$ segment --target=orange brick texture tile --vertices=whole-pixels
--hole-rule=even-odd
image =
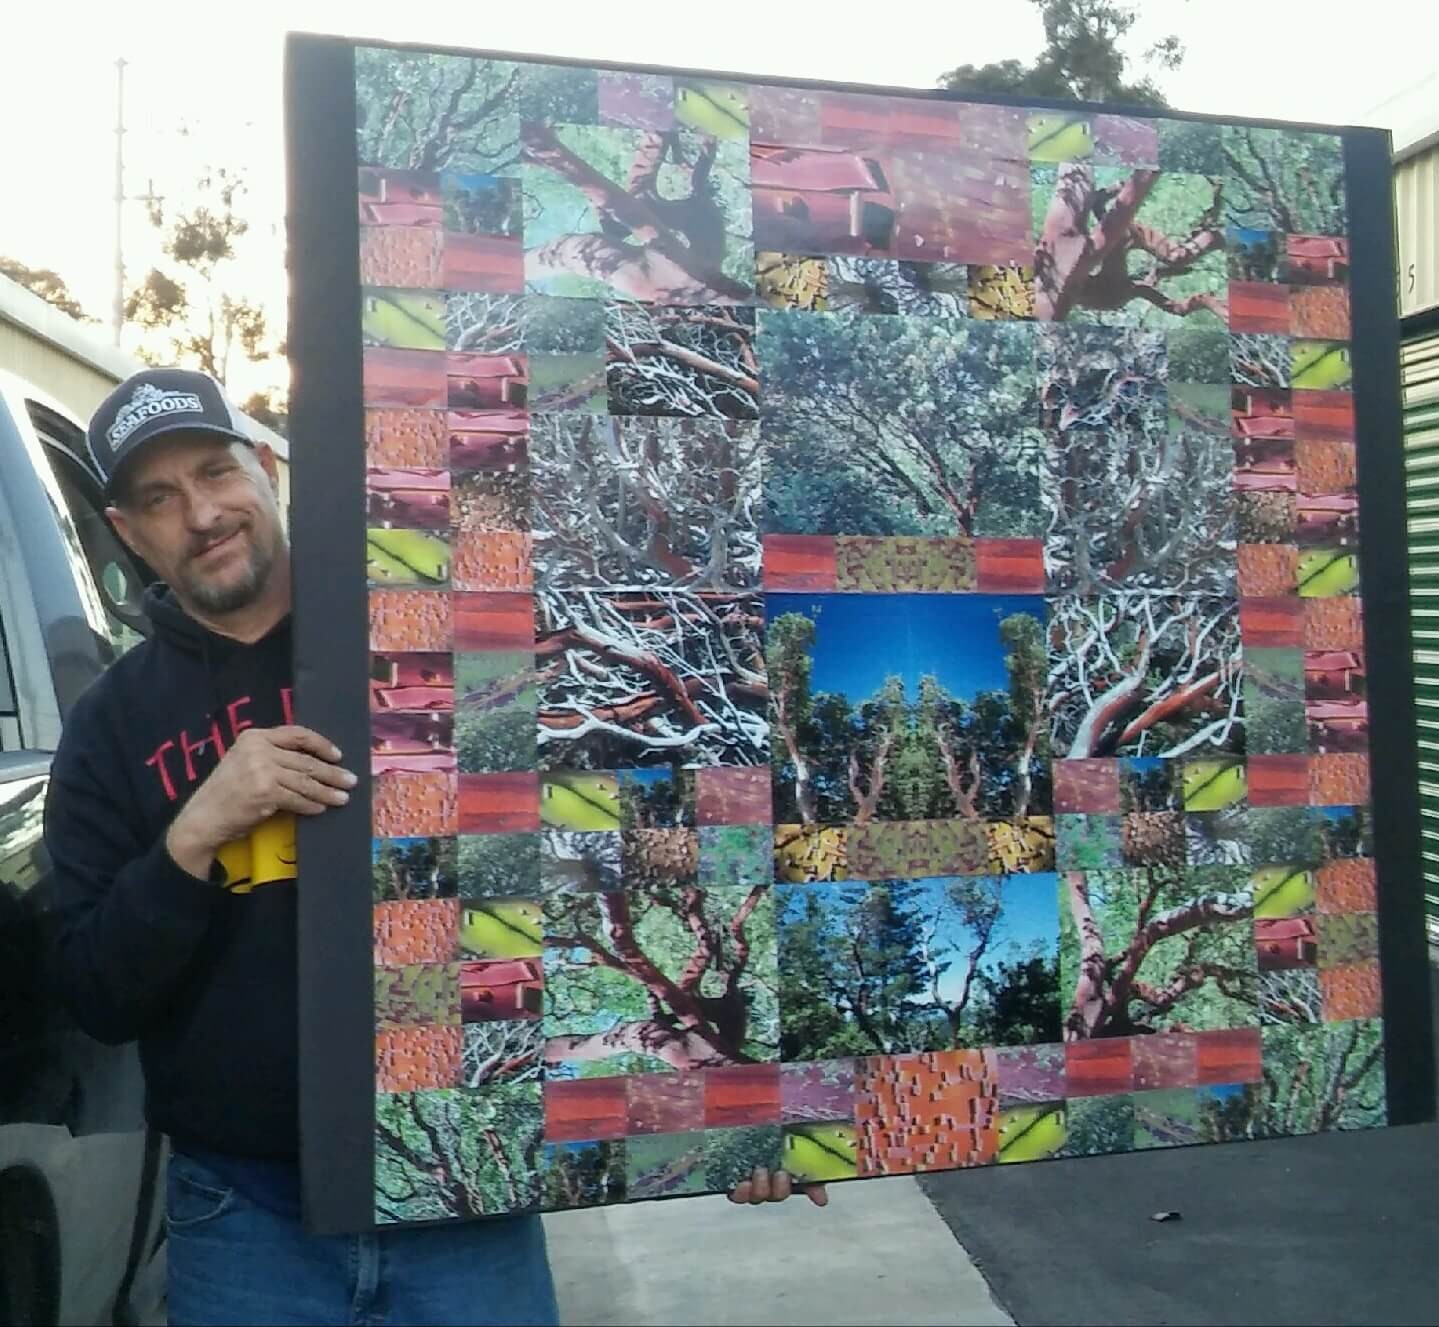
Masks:
[[[1309,768],[1312,803],[1316,805],[1358,805],[1369,801],[1370,786],[1369,763],[1367,755],[1359,753],[1325,753],[1311,756]]]
[[[360,237],[360,268],[362,284],[429,289],[442,286],[443,231],[430,227],[362,227]]]
[[[1363,649],[1362,600],[1357,597],[1331,597],[1304,599],[1304,647],[1309,650]]]
[[[1239,592],[1244,597],[1271,597],[1297,593],[1298,548],[1294,545],[1278,544],[1240,544],[1237,551]]]
[[[445,468],[448,463],[448,436],[444,412],[435,410],[396,408],[372,408],[365,412],[366,465],[373,467],[426,468]]]
[[[1374,911],[1377,907],[1377,895],[1375,865],[1372,859],[1357,858],[1330,862],[1321,867],[1317,874],[1317,905],[1320,913],[1327,914]]]
[[[452,583],[458,591],[527,591],[532,585],[532,536],[527,532],[509,531],[483,533],[461,530],[455,539],[451,572]]]
[[[376,1035],[376,1090],[381,1093],[404,1092],[455,1087],[460,1083],[463,1042],[463,1027],[418,1026],[379,1030]]]
[[[374,779],[372,795],[372,821],[374,834],[379,837],[431,836],[451,835],[458,832],[457,786],[454,775],[446,772],[392,772]]]
[[[387,901],[373,908],[374,962],[383,966],[446,962],[457,958],[460,904],[458,899]]]
[[[946,1051],[903,1056],[879,1056],[863,1062],[857,1084],[856,1120],[859,1130],[859,1175],[878,1175],[982,1165],[994,1161],[998,1142],[998,1072],[992,1053],[977,1051]]]
[[[1335,440],[1309,439],[1296,442],[1295,449],[1298,487],[1300,492],[1314,494],[1343,493],[1354,489],[1357,484],[1357,451],[1354,444]]]
[[[380,590],[371,592],[369,602],[371,650],[444,651],[451,648],[452,636],[451,598],[447,594],[419,591]]]
[[[1380,968],[1378,962],[1361,962],[1324,969],[1319,974],[1325,1020],[1331,1022],[1380,1017],[1382,1012]]]
[[[1290,302],[1294,334],[1303,337],[1342,340],[1348,340],[1351,334],[1348,292],[1344,286],[1298,286],[1291,291]]]

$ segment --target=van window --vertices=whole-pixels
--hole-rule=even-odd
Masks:
[[[15,692],[3,616],[0,616],[0,752],[20,749],[22,745],[17,700]]]
[[[103,513],[105,502],[100,484],[80,458],[86,455],[82,434],[65,420],[33,403],[28,403],[32,420],[73,525],[105,613],[107,631],[118,654],[140,642],[150,629],[142,607],[143,590],[151,575],[117,537]]]

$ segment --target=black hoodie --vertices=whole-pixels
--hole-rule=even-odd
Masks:
[[[46,812],[46,842],[54,865],[59,917],[56,958],[61,994],[81,1027],[103,1042],[138,1040],[145,1080],[147,1119],[180,1149],[239,1157],[290,1159],[298,1154],[296,890],[292,818],[278,817],[242,843],[228,846],[209,882],[190,876],[170,858],[163,839],[172,819],[243,729],[291,723],[291,639],[289,618],[250,646],[212,633],[188,617],[164,587],[146,596],[155,635],[118,660],[77,702],[66,723],[52,773]]]

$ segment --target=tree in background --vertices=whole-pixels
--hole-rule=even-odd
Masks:
[[[810,888],[797,898],[796,911],[784,926],[781,973],[782,1053],[784,1059],[812,1059],[923,1050],[944,1037],[931,1030],[929,1012],[922,1008],[927,976],[924,956],[924,889],[915,881],[893,880],[839,887],[829,899]]]
[[[405,1221],[463,1218],[507,1212],[533,1205],[539,1198],[537,1163],[543,1117],[538,1083],[507,1083],[481,1093],[452,1090],[384,1094],[377,1100],[375,1160],[376,1207],[382,1221]]]
[[[979,996],[975,1010],[975,1045],[998,1046],[1053,1043],[1060,1040],[1060,996],[1058,955],[1035,955],[1012,962],[998,961],[992,971],[982,970],[977,973]]]
[[[519,160],[518,118],[502,113],[516,94],[527,92],[521,66],[509,61],[473,60],[459,56],[362,48],[355,54],[359,159],[393,168],[427,171],[448,169],[483,174],[498,173]],[[551,118],[534,112],[561,109],[564,103],[554,99],[527,106],[532,119]]]
[[[798,904],[784,917],[781,944],[785,961],[780,968],[781,1052],[782,1059],[818,1058],[820,1048],[843,1047],[836,1055],[866,1054],[876,1049],[874,1042],[866,1039],[857,1022],[845,1020],[847,1011],[838,990],[847,970],[842,948],[843,942],[830,909],[817,891],[809,888],[800,895]],[[861,967],[860,955],[851,949],[854,968]]]
[[[388,839],[382,842],[372,861],[372,893],[374,901],[422,899],[443,897],[454,891],[456,874],[456,852],[453,844],[431,838]]]
[[[1169,104],[1150,75],[1134,78],[1130,58],[1119,46],[1139,18],[1137,5],[1106,0],[1029,0],[1041,12],[1046,45],[1032,63],[1009,59],[980,66],[965,64],[941,76],[940,85],[955,91],[978,93],[1013,93],[1043,97],[1164,107]],[[1143,51],[1142,63],[1168,72],[1178,69],[1186,55],[1177,37],[1170,34]]]
[[[813,824],[819,819],[819,797],[814,766],[809,753],[813,713],[813,699],[810,687],[812,671],[811,653],[815,634],[814,623],[799,613],[782,614],[769,624],[766,648],[768,678],[772,696],[772,722],[781,740],[772,745],[772,762],[777,780],[782,778],[786,760],[790,766],[797,812],[804,823]]]
[[[1018,952],[1004,934],[1004,877],[954,877],[919,881],[902,879],[806,888],[791,896],[782,920],[781,997],[781,1050],[784,1059],[813,1059],[1057,1041],[1060,1035],[1059,974],[1055,957],[1028,946]],[[1011,958],[998,957],[1007,942]]]
[[[765,393],[765,494],[770,533],[941,536],[1042,536],[1046,529],[1040,483],[1045,461],[1044,435],[1040,429],[1033,339],[1024,325],[957,318],[837,318],[828,314],[788,313],[767,319],[757,347]]]
[[[255,421],[284,436],[288,436],[288,410],[286,397],[283,393],[273,390],[264,390],[251,393],[241,404],[241,409]]]
[[[53,270],[44,268],[33,268],[15,259],[0,256],[0,275],[22,286],[70,317],[82,322],[93,323],[98,321],[86,313],[78,301],[71,293],[64,279]]]
[[[1252,931],[1253,902],[1245,869],[1182,872],[1165,868],[1077,872],[1064,875],[1060,925],[1061,977],[1070,1003],[1065,1015],[1065,1040],[1256,1025],[1258,1021],[1258,982]]]
[[[544,1150],[542,1172],[542,1205],[551,1208],[571,1208],[623,1201],[625,1184],[623,1142],[588,1141],[571,1144],[550,1144]]]
[[[1049,728],[1045,638],[1038,619],[1024,612],[1008,615],[996,626],[1009,679],[1008,690],[986,690],[967,697],[954,695],[931,674],[907,689],[903,677],[890,676],[868,697],[853,697],[838,691],[811,692],[816,621],[792,611],[773,618],[767,632],[767,667],[773,729],[772,766],[781,797],[777,814],[807,825],[898,820],[1023,818],[1048,801]]]
[[[1038,619],[1028,614],[1012,614],[999,623],[999,638],[1005,649],[1005,666],[1009,679],[1009,715],[1018,757],[1014,768],[1015,792],[1011,813],[1017,819],[1027,815],[1035,796],[1036,777],[1048,773],[1049,740],[1046,641]]]
[[[1385,1123],[1383,1025],[1378,1019],[1265,1028],[1263,1035],[1263,1082],[1214,1096],[1202,1106],[1200,1141],[1219,1142],[1287,1136],[1337,1129],[1373,1128]]]
[[[261,305],[240,293],[239,245],[251,227],[239,208],[247,187],[243,175],[221,167],[206,171],[198,181],[189,208],[167,213],[163,199],[148,200],[149,223],[161,234],[165,266],[153,267],[141,283],[130,291],[125,304],[125,319],[148,331],[168,338],[162,351],[142,346],[139,356],[153,363],[172,363],[195,367],[226,383],[236,353],[257,364],[285,351],[272,336],[267,316]],[[283,406],[266,393],[256,393],[245,404],[263,422],[275,426],[283,422]]]
[[[545,968],[547,1066],[571,1066],[576,1076],[620,1072],[656,1072],[772,1060],[778,1036],[775,984],[776,963],[773,906],[768,887],[700,889],[692,884],[657,883],[643,892],[552,894],[546,901],[545,951],[557,955]]]

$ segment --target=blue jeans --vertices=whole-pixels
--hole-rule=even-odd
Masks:
[[[167,1203],[168,1319],[172,1327],[193,1327],[412,1324],[418,1327],[554,1326],[559,1320],[541,1221],[535,1216],[420,1228],[396,1228],[355,1235],[319,1236],[307,1233],[298,1221],[246,1198],[196,1159],[173,1153],[169,1163]]]

